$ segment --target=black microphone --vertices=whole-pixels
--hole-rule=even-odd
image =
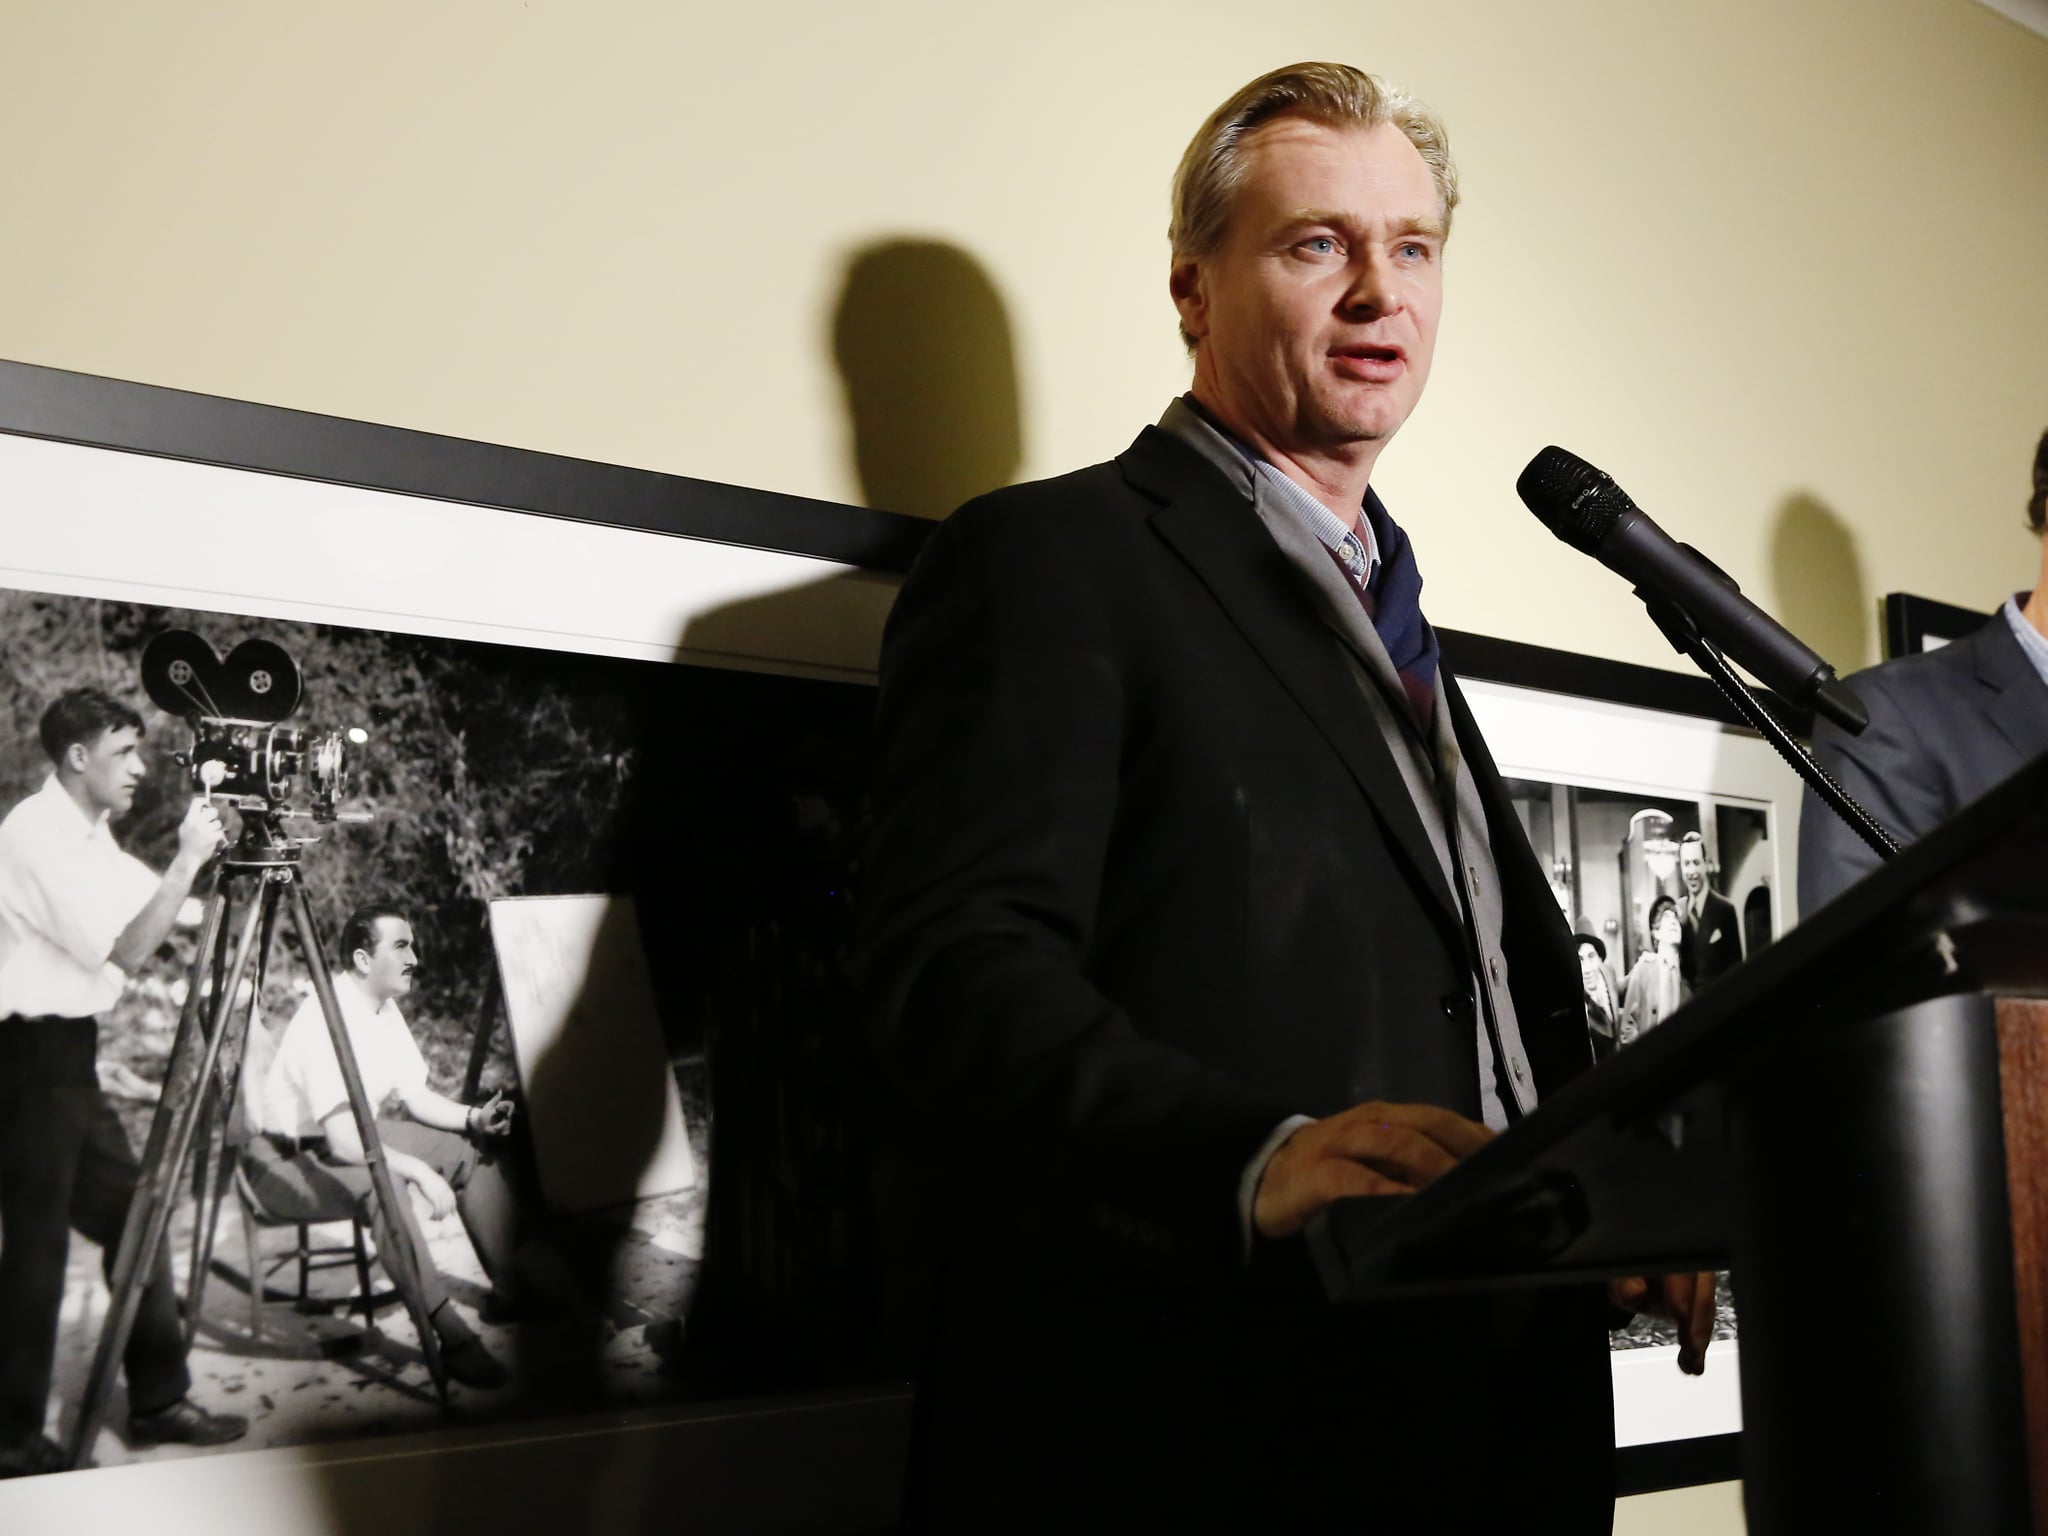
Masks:
[[[1742,594],[1736,583],[1696,551],[1671,539],[1603,472],[1566,450],[1550,445],[1536,455],[1518,478],[1516,490],[1529,509],[1561,540],[1595,558],[1649,596],[1660,597],[1683,611],[1706,637],[1771,690],[1795,705],[1815,710],[1854,734],[1868,726],[1867,710],[1829,664]]]

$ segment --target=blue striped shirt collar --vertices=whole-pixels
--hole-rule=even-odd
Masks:
[[[2001,611],[2020,644],[2022,650],[2044,682],[2048,685],[2048,638],[2036,629],[2021,610],[2021,599],[2025,593],[2008,598]]]

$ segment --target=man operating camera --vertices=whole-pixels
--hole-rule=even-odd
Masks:
[[[200,873],[224,838],[219,818],[203,799],[194,799],[178,827],[176,855],[160,877],[118,846],[109,821],[130,811],[145,768],[142,718],[130,707],[96,689],[75,689],[59,697],[41,716],[39,739],[54,768],[48,780],[0,821],[0,1234],[0,1478],[61,1469],[63,1454],[43,1433],[72,1227],[102,1246],[109,1276],[140,1170],[124,1129],[96,1077],[98,1023],[170,932]],[[161,1254],[142,1292],[124,1359],[132,1443],[220,1444],[242,1436],[246,1419],[208,1412],[191,1402],[184,1338],[168,1262]]]

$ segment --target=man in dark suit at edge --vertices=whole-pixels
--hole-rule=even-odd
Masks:
[[[1680,841],[1678,859],[1683,890],[1678,901],[1686,939],[1681,951],[1681,966],[1684,979],[1696,993],[1739,965],[1744,957],[1739,920],[1732,902],[1709,886],[1703,836],[1697,832],[1687,832]]]
[[[2048,547],[2044,547],[2040,573],[2031,593],[2015,593],[1976,631],[1936,650],[1893,659],[1847,680],[1870,712],[1870,725],[1854,737],[1825,721],[1816,721],[1813,752],[1855,798],[1903,844],[1915,840],[2048,749]],[[1815,910],[1877,866],[1877,855],[1808,789],[1800,818],[1799,893],[1802,913]],[[2048,520],[2048,431],[2037,444],[2026,522],[2038,538]]]
[[[1606,1531],[1613,1507],[1606,1297],[1596,1288],[1333,1308],[1317,1294],[1301,1231],[1332,1199],[1423,1187],[1591,1062],[1571,937],[1420,608],[1415,553],[1367,485],[1375,462],[1418,399],[1430,368],[1456,182],[1441,123],[1420,103],[1347,66],[1312,63],[1262,76],[1217,109],[1189,147],[1174,183],[1171,290],[1194,361],[1194,387],[1114,462],[977,499],[939,528],[900,596],[885,639],[874,773],[875,830],[863,883],[863,985],[900,1136],[882,1177],[884,1211],[931,1244],[908,1510],[910,1529],[988,1532],[1141,1521],[1144,1529],[1492,1530],[1504,1518],[1558,1530]],[[1681,1318],[1684,1367],[1697,1371],[1712,1323],[1711,1276],[1616,1282],[1614,1298]]]

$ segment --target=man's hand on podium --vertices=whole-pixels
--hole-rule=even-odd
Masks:
[[[1712,1338],[1716,1312],[1716,1274],[1708,1272],[1670,1274],[1647,1278],[1638,1276],[1612,1279],[1609,1283],[1611,1301],[1621,1309],[1668,1319],[1677,1325],[1680,1338],[1679,1367],[1685,1374],[1703,1375],[1707,1350]]]
[[[1425,1186],[1493,1139],[1493,1131],[1448,1109],[1430,1105],[1369,1102],[1301,1126],[1269,1157],[1254,1196],[1253,1219],[1258,1232],[1266,1238],[1283,1238],[1299,1232],[1316,1214],[1338,1199],[1363,1195],[1407,1194]]]

